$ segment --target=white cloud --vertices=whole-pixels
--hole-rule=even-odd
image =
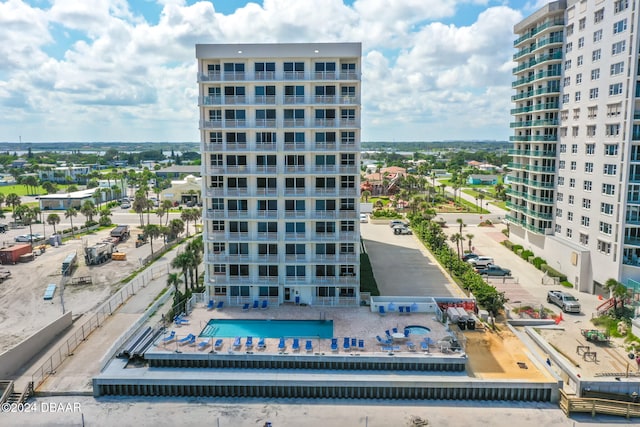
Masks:
[[[215,11],[215,2],[201,1],[189,5],[183,0],[155,0],[163,7],[157,23],[146,22],[133,3],[122,0],[52,0],[49,11],[18,0],[9,0],[0,4],[0,40],[0,55],[8,61],[0,61],[0,114],[7,119],[0,124],[0,140],[15,140],[19,129],[28,128],[30,132],[19,131],[26,140],[198,140],[195,43],[226,43],[363,41],[363,139],[438,139],[454,131],[461,134],[475,132],[485,137],[504,138],[508,133],[508,114],[511,81],[512,27],[521,17],[520,13],[506,7],[487,8],[470,26],[443,25],[438,19],[447,18],[452,23],[460,3],[486,5],[489,0],[406,0],[394,2],[379,0],[357,0],[351,8],[339,0],[264,0],[263,4],[249,3],[228,16]],[[56,43],[51,32],[52,27],[68,30],[70,35],[83,34],[85,38],[65,47],[62,55],[50,56],[45,53]],[[465,129],[454,123],[463,120]]]

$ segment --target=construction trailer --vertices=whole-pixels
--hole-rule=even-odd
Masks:
[[[61,271],[63,276],[70,276],[74,273],[73,272],[77,266],[77,254],[75,251],[74,253],[67,255],[62,264],[62,268]]]
[[[98,265],[103,263],[111,259],[111,256],[114,251],[114,247],[113,243],[109,242],[101,242],[84,248],[84,252],[85,262],[87,266]]]
[[[110,232],[110,236],[114,238],[117,238],[119,242],[121,242],[127,240],[130,236],[130,232],[129,225],[119,225]]]

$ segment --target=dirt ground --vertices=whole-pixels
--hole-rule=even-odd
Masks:
[[[498,332],[487,330],[464,331],[466,342],[466,352],[468,356],[467,370],[468,376],[484,379],[519,379],[544,381],[551,378],[548,373],[540,370],[536,366],[520,340],[503,324],[498,324]]]
[[[90,312],[102,303],[119,288],[121,280],[133,272],[140,264],[139,258],[150,255],[150,244],[135,248],[135,239],[139,230],[132,226],[130,239],[117,245],[118,250],[127,254],[127,261],[109,261],[101,265],[89,267],[85,265],[83,246],[96,244],[109,236],[111,228],[78,238],[66,241],[59,247],[47,246],[46,251],[31,262],[1,266],[11,271],[11,277],[0,284],[0,353],[9,349],[62,315],[61,289],[60,284],[62,278],[61,271],[62,263],[66,256],[76,251],[78,256],[78,267],[71,277],[92,276],[92,285],[67,285],[63,291],[64,310],[73,312],[74,319],[83,314]],[[47,285],[53,283],[59,286],[52,301],[44,301],[43,296]],[[154,250],[161,246],[156,242]],[[6,245],[11,242],[2,242]]]

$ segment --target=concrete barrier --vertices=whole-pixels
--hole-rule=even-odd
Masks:
[[[0,378],[6,378],[15,374],[24,364],[30,360],[40,352],[56,338],[59,334],[72,325],[72,312],[68,312],[38,331],[13,348],[0,355]]]

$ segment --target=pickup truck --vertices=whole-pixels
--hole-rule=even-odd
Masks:
[[[579,304],[578,299],[567,293],[562,291],[553,290],[548,292],[547,297],[547,302],[552,303],[558,306],[565,312],[571,312],[580,313],[581,309],[580,302]]]
[[[511,276],[511,271],[496,265],[486,265],[488,266],[476,269],[477,273],[481,275],[492,276]]]

